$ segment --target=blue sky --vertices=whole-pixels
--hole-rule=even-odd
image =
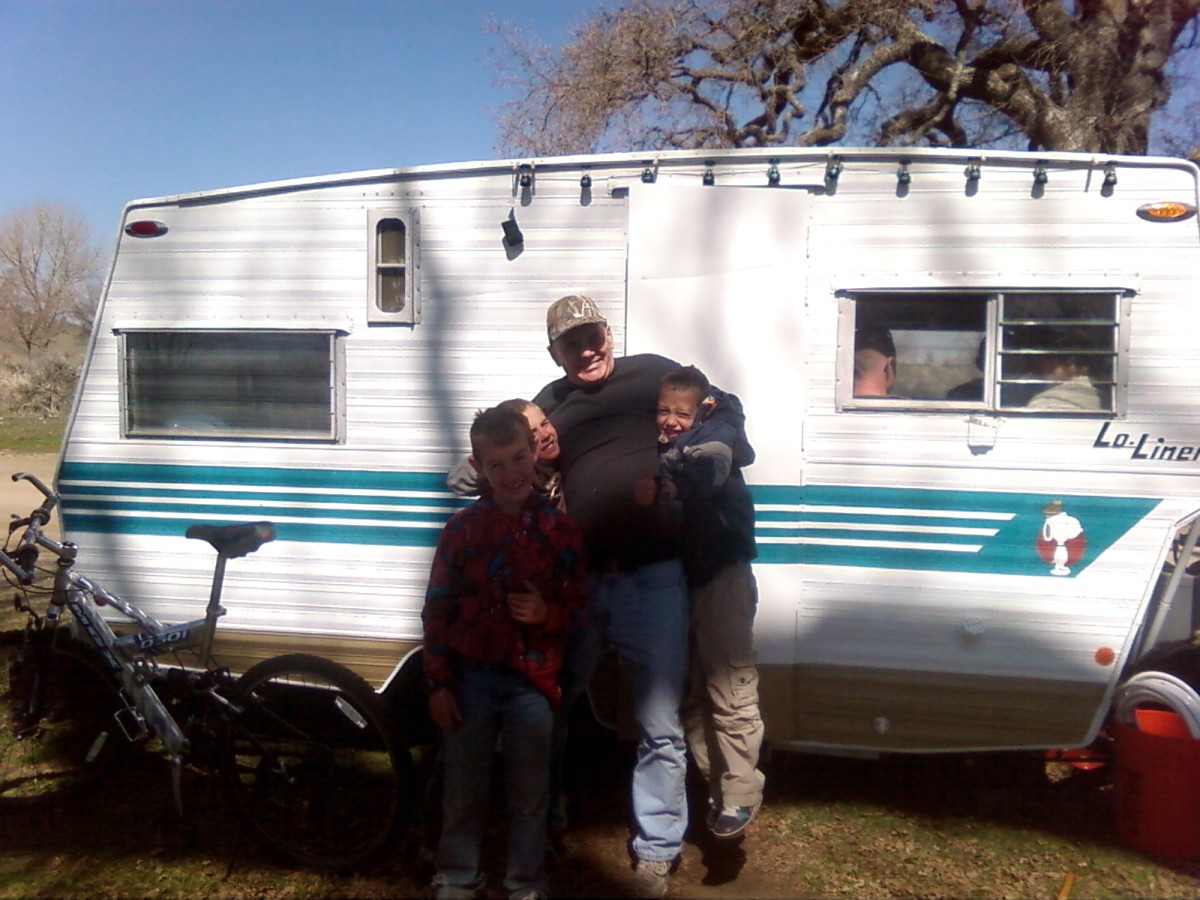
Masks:
[[[39,200],[61,203],[79,212],[106,253],[113,246],[122,208],[128,200],[330,173],[496,157],[496,107],[508,98],[487,58],[498,39],[483,32],[486,16],[515,20],[551,45],[562,42],[600,3],[567,0],[239,0],[0,0],[0,217]]]

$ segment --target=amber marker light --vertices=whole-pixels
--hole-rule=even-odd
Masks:
[[[1142,205],[1137,210],[1138,217],[1153,222],[1176,222],[1185,220],[1196,214],[1196,206],[1178,201],[1160,201]]]

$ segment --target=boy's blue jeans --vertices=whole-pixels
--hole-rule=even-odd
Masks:
[[[526,890],[548,890],[543,868],[546,849],[551,735],[554,718],[549,702],[522,674],[498,666],[462,667],[453,689],[464,721],[457,730],[444,733],[444,773],[443,828],[436,855],[435,884],[439,900],[474,897],[481,893],[487,880],[479,869],[480,850],[489,802],[492,765],[498,735],[501,741],[508,812],[507,874],[503,884],[510,894]]]
[[[687,768],[686,745],[679,712],[687,680],[688,650],[688,603],[685,577],[678,559],[645,566],[633,572],[606,574],[591,582],[589,594],[591,627],[572,635],[568,642],[562,675],[564,717],[571,702],[584,691],[606,642],[618,651],[623,668],[630,676],[639,740],[632,782],[632,804],[637,827],[632,846],[638,859],[669,862],[679,855],[687,825],[685,782]],[[565,724],[560,722],[561,733],[565,733]]]

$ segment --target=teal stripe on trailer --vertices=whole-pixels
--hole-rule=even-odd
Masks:
[[[1084,534],[1070,549],[1082,554],[1069,565],[1071,577],[1083,571],[1158,504],[1159,499],[1059,494],[1026,494],[977,491],[820,485],[806,487],[753,485],[751,489],[758,513],[759,563],[805,564],[1017,575],[1049,574],[1050,565],[1040,553],[1038,544],[1051,502],[1058,500],[1064,513],[1077,518]],[[983,532],[962,535],[945,532],[956,527]]]
[[[140,487],[157,490],[161,486],[180,486],[197,489],[199,496],[228,496],[224,488],[238,487],[261,488],[308,488],[326,491],[346,490],[423,492],[446,495],[445,473],[231,466],[67,462],[59,473],[60,485],[94,482],[107,488]]]
[[[181,535],[192,522],[232,522],[268,519],[276,522],[278,538],[285,541],[373,544],[383,546],[433,547],[441,527],[454,511],[470,502],[447,491],[444,473],[392,472],[210,466],[66,463],[59,474],[64,526],[69,532],[109,534]]]
[[[1047,574],[1050,567],[1038,545],[1050,502],[1055,500],[1083,526],[1083,538],[1073,546],[1070,575],[1080,573],[1158,504],[1158,499],[847,486],[752,485],[758,520],[759,562],[1020,575]],[[276,520],[281,540],[372,543],[388,546],[431,546],[444,520],[467,502],[446,490],[443,473],[257,467],[67,463],[60,473],[65,528],[71,531],[98,533],[179,534],[190,521]]]

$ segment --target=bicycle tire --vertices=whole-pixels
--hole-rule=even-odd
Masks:
[[[265,660],[249,669],[233,686],[229,695],[237,709],[230,719],[223,755],[223,769],[239,809],[272,849],[309,868],[350,870],[371,865],[391,845],[409,789],[409,756],[396,752],[389,720],[376,694],[361,677],[331,660],[306,654],[290,654]]]
[[[96,781],[123,757],[128,743],[114,716],[123,707],[116,682],[96,654],[72,640],[49,634],[6,632],[0,636],[0,809],[26,807],[64,801]]]

